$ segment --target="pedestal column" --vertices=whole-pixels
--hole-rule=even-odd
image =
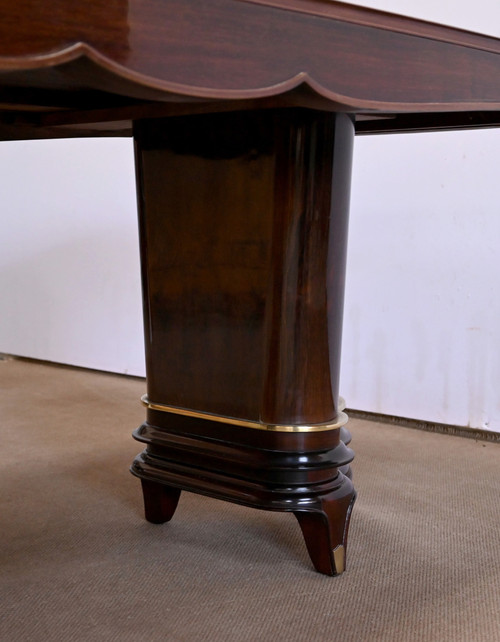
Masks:
[[[302,109],[286,109],[226,113],[136,122],[134,129],[140,218],[147,376],[147,420],[134,435],[148,447],[135,461],[131,471],[142,479],[147,519],[154,522],[168,521],[174,513],[180,490],[188,490],[263,509],[294,512],[300,523],[313,564],[322,573],[335,574],[343,571],[349,518],[355,494],[346,469],[354,454],[341,440],[340,429],[348,419],[339,407],[338,387],[352,147],[354,128],[349,116]]]

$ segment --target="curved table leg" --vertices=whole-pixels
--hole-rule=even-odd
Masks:
[[[174,514],[177,507],[181,491],[180,489],[170,486],[145,479],[141,479],[142,488],[144,500],[145,516],[146,520],[152,523],[159,524],[170,521]]]
[[[338,394],[352,148],[355,128],[350,114],[287,108],[139,120],[134,123],[143,279],[147,377],[147,420],[134,435],[148,447],[134,462],[132,472],[143,480],[147,520],[160,523],[172,518],[179,495],[177,488],[263,509],[296,513],[311,557],[318,571],[331,575],[343,572],[348,522],[354,495],[348,464],[354,455],[345,445],[350,433],[337,429],[344,420]]]
[[[333,576],[341,574],[345,569],[345,562],[349,522],[356,494],[349,479],[344,476],[343,491],[349,491],[343,496],[338,498],[338,491],[317,499],[316,505],[303,511],[293,511],[300,525],[311,560],[315,568],[318,572]]]

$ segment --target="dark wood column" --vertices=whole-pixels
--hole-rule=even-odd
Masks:
[[[284,109],[226,113],[142,121],[134,124],[140,218],[147,370],[147,420],[134,435],[148,447],[135,461],[131,470],[143,480],[147,518],[154,522],[168,521],[174,512],[180,489],[189,490],[260,508],[295,512],[315,567],[323,573],[335,574],[343,571],[348,518],[355,495],[346,467],[354,455],[339,436],[346,417],[339,407],[338,386],[352,146],[355,127],[347,115],[300,109]]]

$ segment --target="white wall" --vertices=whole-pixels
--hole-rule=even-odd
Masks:
[[[500,306],[497,284],[500,276],[500,257],[497,248],[500,235],[499,199],[500,130],[452,133],[366,137],[356,139],[341,389],[352,408],[500,431]],[[49,141],[0,144],[0,186],[3,208],[0,241],[0,351],[130,374],[144,374],[143,349],[132,149],[130,140]],[[357,3],[500,35],[500,6],[487,0],[475,3],[414,0],[365,1]]]
[[[343,347],[342,389],[351,407],[394,415],[483,428],[500,431],[500,253],[497,245],[500,234],[500,130],[470,132],[357,137],[355,147]]]
[[[132,141],[126,139],[86,140],[15,142],[0,142],[0,192],[2,196],[2,232],[0,236],[0,352],[131,374],[143,374],[144,368],[136,205]]]
[[[485,34],[500,37],[500,8],[498,0],[476,0],[472,2],[468,0],[349,0],[349,4],[356,5],[399,14],[419,19],[438,23]]]
[[[500,185],[497,172],[500,164],[500,130],[356,138],[342,368],[342,389],[351,407],[401,416],[500,431],[500,298],[497,291],[500,280],[500,254],[496,240],[500,237]],[[383,10],[500,37],[500,5],[497,0],[381,0],[350,0],[352,4]]]

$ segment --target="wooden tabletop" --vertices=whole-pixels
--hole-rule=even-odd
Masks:
[[[132,119],[180,114],[284,106],[300,106],[355,114],[358,133],[500,125],[500,39],[327,0],[59,0],[0,0],[0,138],[9,139],[130,134]]]

